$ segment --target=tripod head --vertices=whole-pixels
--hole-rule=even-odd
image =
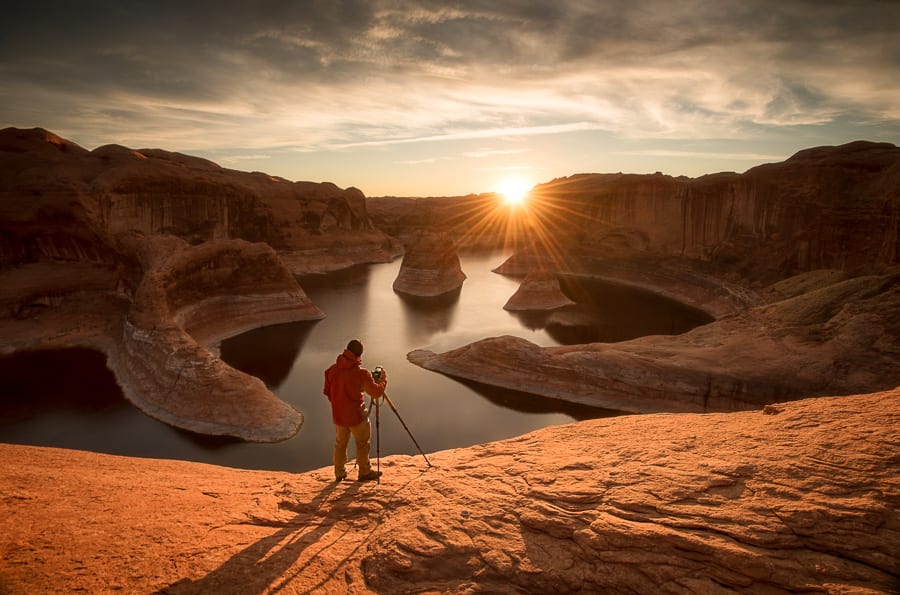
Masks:
[[[385,374],[384,368],[380,365],[375,367],[372,371],[372,376],[375,382],[380,382],[382,378]]]

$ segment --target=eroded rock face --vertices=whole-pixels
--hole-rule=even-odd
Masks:
[[[299,429],[303,416],[274,395],[257,379],[230,368],[209,351],[208,346],[227,336],[262,325],[321,318],[324,314],[309,301],[278,252],[268,244],[238,238],[263,239],[278,247],[298,270],[327,269],[352,261],[388,259],[398,243],[371,228],[366,215],[364,195],[356,189],[341,190],[330,184],[293,183],[263,175],[229,171],[203,159],[157,150],[136,151],[112,145],[90,152],[45,130],[0,130],[0,336],[0,355],[22,350],[86,346],[103,351],[127,398],[150,415],[175,426],[202,433],[233,436],[260,442],[288,439]]]
[[[323,318],[269,245],[227,239],[191,247],[177,237],[128,234],[117,238],[117,250],[124,260],[134,260],[140,267],[111,269],[98,265],[33,263],[3,272],[2,306],[16,315],[0,319],[4,354],[30,349],[47,349],[81,346],[102,350],[126,397],[146,413],[171,425],[200,433],[234,436],[248,440],[267,442],[287,439],[299,430],[304,417],[270,392],[260,380],[231,368],[210,352],[207,346],[231,334],[269,323]]]
[[[784,162],[757,166],[743,174],[723,173],[693,179],[654,175],[598,174],[571,176],[540,185],[532,191],[534,208],[558,230],[568,229],[562,252],[609,258],[611,248],[623,255],[629,247],[662,255],[677,255],[704,260],[739,273],[743,278],[766,284],[807,271],[833,267],[858,274],[872,272],[900,262],[897,227],[900,216],[900,149],[891,144],[859,141],[845,145],[802,150]]]
[[[504,305],[504,309],[512,311],[543,310],[551,310],[575,304],[575,302],[566,296],[561,290],[559,281],[554,273],[540,271],[531,273],[524,279],[517,290]]]
[[[398,275],[393,284],[394,292],[420,297],[432,297],[446,294],[460,289],[466,277],[462,270],[455,244],[446,234],[436,233],[422,233],[408,246],[403,258]]]
[[[510,440],[429,454],[430,470],[419,455],[382,458],[382,484],[332,481],[330,466],[304,474],[240,470],[176,461],[137,459],[58,449],[0,444],[4,514],[0,514],[0,576],[10,592],[98,592],[115,588],[127,592],[204,593],[210,592],[441,593],[654,593],[781,592],[894,593],[897,584],[900,494],[896,444],[900,443],[900,391],[797,401],[742,413],[623,416],[550,427]]]
[[[418,350],[407,355],[410,362],[449,375],[544,396],[626,411],[729,411],[759,407],[767,403],[813,395],[847,394],[867,390],[879,390],[900,385],[900,352],[900,271],[886,275],[851,278],[727,316],[682,335],[645,337],[613,344],[599,343],[543,348],[516,337],[493,337],[441,354]],[[810,287],[800,279],[792,287]]]
[[[315,260],[326,248],[336,262],[385,262],[399,255],[400,244],[372,227],[367,216],[365,195],[356,188],[341,189],[331,183],[293,182],[267,175],[226,169],[204,159],[157,149],[135,150],[113,144],[88,151],[47,131],[9,128],[0,131],[0,177],[2,181],[0,207],[0,263],[15,264],[49,258],[72,260],[114,260],[105,250],[104,238],[128,231],[178,236],[193,244],[219,239],[242,239],[270,244],[302,273],[314,268]]]

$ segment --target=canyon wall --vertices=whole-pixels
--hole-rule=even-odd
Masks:
[[[24,130],[12,128],[0,130],[0,253],[0,264],[14,264],[45,259],[115,261],[108,247],[108,238],[127,231],[178,236],[193,244],[219,239],[241,239],[264,243],[289,256],[326,247],[333,253],[347,246],[355,260],[365,255],[369,262],[390,260],[400,252],[395,241],[373,227],[367,216],[365,195],[356,188],[341,189],[330,183],[294,182],[260,173],[249,173],[226,169],[204,159],[156,149],[134,150],[112,144],[88,151],[43,129]]]
[[[565,249],[594,259],[620,253],[624,243],[632,253],[637,249],[661,255],[676,255],[703,260],[755,282],[768,283],[802,272],[820,269],[839,269],[858,274],[877,272],[900,261],[900,149],[890,144],[859,141],[847,145],[803,150],[784,162],[758,166],[742,174],[724,173],[692,179],[656,175],[590,174],[557,179],[534,188],[531,207],[537,212],[538,227],[554,231],[570,229]]]
[[[859,141],[844,145],[803,150],[783,162],[761,165],[742,173],[719,173],[695,178],[632,174],[578,174],[537,185],[531,192],[526,210],[512,211],[493,194],[439,199],[382,197],[368,201],[376,224],[400,238],[416,229],[440,227],[455,237],[459,246],[528,248],[550,255],[560,269],[597,267],[597,260],[645,255],[686,257],[706,263],[716,272],[760,286],[803,272],[820,269],[841,269],[855,274],[876,273],[900,261],[900,149],[891,144]]]
[[[399,242],[374,228],[367,217],[365,196],[355,188],[343,190],[330,183],[292,182],[263,174],[229,171],[207,160],[156,149],[133,150],[113,144],[90,151],[42,129],[24,130],[10,128],[0,131],[0,337],[0,356],[24,350],[85,347],[102,350],[126,397],[146,413],[172,425],[193,431],[260,441],[282,441],[298,431],[303,415],[279,399],[258,379],[227,366],[208,348],[223,338],[257,326],[321,318],[324,314],[312,304],[293,276],[297,271],[327,270],[355,263],[391,260],[400,252]]]

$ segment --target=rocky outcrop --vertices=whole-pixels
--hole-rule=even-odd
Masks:
[[[421,233],[406,249],[397,277],[393,284],[394,292],[419,297],[433,297],[443,295],[460,289],[466,277],[462,270],[455,244],[447,235],[438,233]]]
[[[552,310],[575,304],[575,302],[566,296],[562,291],[558,280],[555,274],[548,272],[538,272],[529,273],[522,282],[516,292],[512,295],[504,306],[504,309],[512,311],[533,310]]]
[[[768,403],[807,396],[881,390],[900,385],[900,270],[886,275],[858,277],[814,287],[801,277],[779,287],[791,297],[735,313],[681,335],[647,337],[611,344],[598,343],[543,348],[516,337],[494,337],[441,354],[418,350],[407,355],[411,362],[444,374],[540,395],[614,409],[637,412],[668,411],[727,411],[757,408]],[[820,282],[836,279],[831,275],[810,274]]]
[[[260,380],[227,366],[208,349],[211,344],[231,334],[260,325],[323,317],[268,245],[237,240],[224,240],[191,247],[176,237],[128,234],[117,239],[117,253],[137,264],[132,268],[109,269],[96,265],[33,263],[0,273],[4,281],[0,303],[11,316],[0,319],[0,332],[5,338],[1,351],[5,355],[21,350],[84,347],[102,350],[126,397],[147,414],[175,426],[197,432],[267,442],[287,439],[299,430],[304,417],[272,394]],[[128,276],[140,270],[141,274],[133,279]]]
[[[45,130],[0,129],[0,251],[0,263],[7,265],[49,259],[111,261],[104,238],[128,231],[178,236],[193,244],[220,239],[239,239],[270,244],[302,273],[316,269],[316,260],[326,249],[339,267],[344,261],[363,262],[388,261],[400,254],[399,243],[373,227],[368,219],[365,196],[356,188],[341,189],[330,183],[294,182],[260,173],[249,173],[226,169],[204,159],[157,149],[136,150],[114,145],[86,150]],[[324,261],[323,268],[334,267],[334,262]]]
[[[798,401],[743,413],[624,416],[551,427],[505,441],[430,454],[430,470],[419,457],[394,456],[382,458],[382,483],[332,482],[330,467],[303,474],[238,470],[184,462],[129,458],[30,446],[0,445],[4,471],[0,476],[0,581],[9,592],[240,592],[409,593],[413,592],[618,593],[797,592],[894,593],[900,577],[900,481],[896,446],[900,441],[900,391]]]
[[[123,326],[121,339],[107,357],[128,399],[150,415],[170,424],[204,434],[233,436],[252,441],[271,442],[287,439],[299,430],[304,417],[269,391],[261,380],[230,367],[205,347],[232,334],[274,322],[321,319],[325,315],[313,305],[268,245],[236,241],[209,242],[188,248],[181,240],[156,236],[132,246],[145,271]]]

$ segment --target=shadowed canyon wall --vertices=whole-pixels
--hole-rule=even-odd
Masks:
[[[334,252],[347,243],[354,256],[367,253],[370,259],[391,259],[399,251],[393,239],[374,229],[367,216],[365,195],[356,188],[341,189],[330,183],[293,182],[259,173],[248,173],[225,169],[207,160],[156,149],[133,150],[112,144],[88,151],[43,129],[23,130],[10,128],[0,131],[0,164],[2,171],[0,214],[3,236],[0,246],[0,262],[7,264],[49,259],[111,261],[106,238],[125,231],[178,236],[193,244],[216,239],[241,239],[266,242],[282,254],[320,249],[325,245]]]
[[[399,243],[370,225],[363,193],[355,188],[343,190],[329,183],[292,182],[262,174],[228,170],[206,160],[156,149],[133,150],[113,144],[90,151],[42,129],[23,130],[11,128],[0,131],[0,347],[0,355],[26,350],[81,346],[103,351],[126,396],[145,412],[172,425],[199,432],[230,435],[256,441],[281,441],[299,430],[303,416],[275,396],[257,379],[229,367],[205,347],[220,339],[255,326],[323,317],[294,279],[293,273],[389,260],[399,254]]]

